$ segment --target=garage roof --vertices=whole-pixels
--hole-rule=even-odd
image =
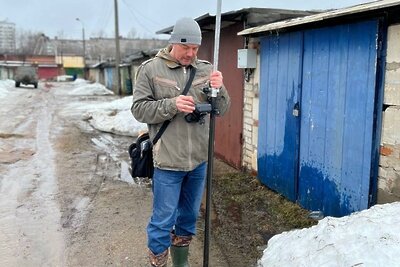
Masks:
[[[303,17],[295,18],[273,23],[271,23],[255,27],[249,28],[239,32],[238,35],[256,35],[260,33],[271,31],[277,31],[297,26],[315,23],[326,21],[348,16],[369,12],[378,11],[383,9],[387,9],[396,6],[400,6],[400,0],[382,0],[380,1],[376,1],[364,4],[357,5],[345,8],[339,9],[334,10],[322,13],[311,15]]]
[[[244,8],[239,10],[226,12],[221,14],[221,29],[235,23],[240,22],[246,22],[246,27],[252,27],[269,23],[285,20],[290,18],[309,15],[319,13],[318,11],[309,11],[297,10],[283,9],[261,8]],[[208,13],[194,19],[198,22],[203,32],[204,31],[213,31],[215,27],[215,16]],[[171,26],[155,32],[158,34],[171,34],[174,26]]]

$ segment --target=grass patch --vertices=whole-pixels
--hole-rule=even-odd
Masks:
[[[249,174],[238,172],[231,172],[215,175],[213,179],[213,201],[215,213],[217,218],[213,228],[214,235],[229,260],[230,266],[256,266],[257,260],[261,258],[263,249],[271,237],[277,234],[294,229],[309,227],[317,223],[316,221],[308,218],[309,212],[263,185],[257,178]]]

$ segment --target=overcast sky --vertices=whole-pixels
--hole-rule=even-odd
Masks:
[[[0,19],[15,23],[17,31],[26,31],[41,32],[50,37],[69,38],[78,39],[82,38],[82,24],[76,18],[82,20],[85,31],[85,38],[97,37],[101,31],[109,37],[114,37],[114,0],[0,0]],[[208,13],[215,15],[217,8],[217,0],[118,0],[119,20],[119,34],[126,37],[130,31],[136,32],[136,37],[145,38],[166,38],[166,35],[155,35],[156,31],[173,25],[177,19],[186,16],[195,18]],[[340,8],[373,1],[371,0],[254,0],[222,0],[222,12],[232,11],[250,7],[278,8],[306,10]]]

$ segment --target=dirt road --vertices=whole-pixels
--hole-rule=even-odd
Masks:
[[[98,131],[89,126],[82,118],[82,112],[87,104],[100,103],[115,100],[118,96],[77,96],[68,94],[74,87],[74,83],[40,83],[39,89],[27,88],[16,88],[0,101],[0,266],[147,266],[146,241],[145,228],[151,211],[152,195],[148,182],[142,180],[132,181],[128,172],[128,157],[126,149],[132,138]],[[202,266],[202,238],[195,238],[191,248],[190,256],[193,267]],[[210,267],[228,266],[218,247],[213,245],[210,250]],[[203,231],[200,227],[197,235],[202,235]]]

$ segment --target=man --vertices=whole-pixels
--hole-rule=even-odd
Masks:
[[[207,115],[199,122],[188,122],[184,117],[193,112],[197,103],[208,103],[208,96],[202,88],[220,88],[216,103],[219,114],[223,115],[230,106],[230,98],[223,84],[222,74],[218,71],[213,71],[210,62],[198,60],[196,55],[201,44],[201,31],[197,22],[190,18],[182,18],[176,22],[169,40],[170,45],[158,53],[154,58],[143,63],[137,73],[137,78],[133,95],[132,113],[137,120],[148,124],[150,137],[152,140],[164,121],[171,120],[170,124],[153,149],[154,164],[155,168],[153,178],[153,212],[147,230],[150,263],[155,267],[166,266],[169,247],[174,266],[188,266],[187,258],[190,241],[196,232],[196,221],[198,216],[204,188],[207,165],[208,148],[209,116]],[[195,76],[187,95],[181,95],[191,72],[196,69]]]

